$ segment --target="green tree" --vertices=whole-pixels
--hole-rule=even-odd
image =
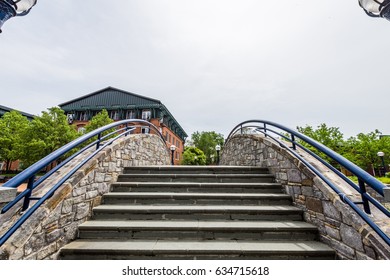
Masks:
[[[199,149],[195,147],[186,147],[184,152],[183,155],[182,164],[185,165],[206,165],[206,157],[202,150]]]
[[[366,134],[360,133],[356,137],[352,137],[348,139],[347,144],[348,149],[346,151],[344,156],[362,168],[366,170],[372,170],[376,168],[383,166],[381,160],[377,154],[380,150],[385,153],[385,161],[389,164],[390,156],[390,137],[380,137],[381,133],[377,130],[374,131]]]
[[[6,162],[6,170],[9,171],[12,162],[20,159],[22,155],[24,147],[22,135],[27,130],[29,123],[28,119],[18,112],[16,111],[10,111],[12,112],[5,113],[1,119],[0,117],[0,159]]]
[[[340,154],[344,153],[345,146],[345,142],[343,138],[343,135],[337,127],[328,127],[325,123],[321,123],[315,130],[312,126],[298,127],[297,126],[297,130],[302,133],[309,137],[326,146],[336,152]],[[308,148],[315,153],[326,160],[331,164],[337,168],[338,166],[337,162],[328,157],[324,154],[305,142],[302,141],[299,143]]]
[[[197,132],[193,133],[191,137],[192,140],[195,146],[196,147],[203,151],[206,157],[206,164],[211,164],[215,163],[217,157],[217,153],[215,149],[216,145],[218,145],[223,146],[224,140],[224,139],[223,135],[215,132],[216,131],[206,132],[200,132],[200,134],[197,130]]]
[[[103,109],[103,110],[94,116],[91,120],[85,127],[87,133],[92,131],[96,129],[112,123],[113,122],[112,118],[111,120],[106,109]]]
[[[22,156],[23,162],[26,166],[28,166],[46,156],[66,144],[76,139],[79,135],[74,127],[69,125],[64,111],[57,107],[48,108],[48,112],[44,111],[41,116],[37,116],[31,121],[29,126],[24,135],[25,151]]]
[[[93,116],[91,120],[85,127],[85,132],[88,133],[93,131],[99,128],[112,123],[115,122],[111,119],[110,119],[109,115],[106,109],[103,109],[103,110],[94,116]],[[102,137],[114,131],[115,130],[114,128],[101,133],[101,137]],[[97,135],[86,142],[86,145],[98,139]],[[114,136],[115,135],[111,136],[114,137]]]

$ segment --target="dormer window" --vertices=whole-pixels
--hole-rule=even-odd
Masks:
[[[149,121],[151,118],[151,110],[143,110],[142,113],[142,119],[145,120]]]
[[[111,111],[110,114],[110,118],[113,120],[119,120],[119,115],[118,111],[114,110],[116,111]]]
[[[137,118],[135,116],[135,111],[133,110],[127,110],[126,113],[126,119],[133,119]]]
[[[79,120],[82,121],[88,121],[88,116],[86,112],[80,112]]]

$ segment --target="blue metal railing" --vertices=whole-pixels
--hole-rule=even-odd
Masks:
[[[233,128],[227,138],[225,145],[230,141],[231,137],[238,133],[242,134],[247,129],[261,133],[277,142],[282,147],[288,150],[311,170],[337,193],[342,201],[351,207],[390,247],[390,238],[373,220],[369,215],[371,214],[370,203],[388,217],[390,217],[390,211],[374,198],[366,191],[366,185],[370,187],[381,196],[385,196],[385,192],[389,192],[390,188],[379,181],[356,165],[322,144],[303,134],[282,125],[273,122],[262,120],[249,120],[239,124]],[[339,177],[347,183],[361,195],[363,201],[354,202],[344,193],[330,180],[326,177],[315,167],[297,152],[297,147],[301,148],[334,172]],[[300,141],[308,144],[329,157],[354,175],[358,178],[358,184],[355,183],[333,166],[316,154],[301,144]],[[292,144],[290,148],[281,138]],[[357,205],[362,204],[364,210],[360,209]],[[274,128],[281,130],[280,132]]]
[[[107,146],[111,145],[114,141],[129,134],[139,127],[148,127],[154,131],[160,138],[168,150],[165,140],[158,128],[148,121],[137,119],[130,119],[116,122],[102,127],[82,136],[75,140],[65,145],[34,164],[4,184],[3,187],[16,188],[20,186],[23,182],[28,182],[27,188],[1,210],[1,214],[6,213],[21,200],[24,199],[21,211],[25,211],[21,216],[8,230],[4,235],[0,237],[0,246],[4,244],[8,239],[39,207],[57,191],[59,187],[82,167],[86,163]],[[40,198],[32,197],[32,191],[38,187],[46,180],[62,167],[73,159],[95,145],[97,149],[92,152],[68,172],[56,183]],[[77,152],[67,158],[37,180],[35,180],[36,174],[74,149],[87,142],[86,147],[83,147]],[[31,200],[37,200],[33,206],[29,207]],[[92,140],[95,136],[98,140]],[[91,143],[87,143],[92,139]],[[107,134],[103,135],[105,131]]]

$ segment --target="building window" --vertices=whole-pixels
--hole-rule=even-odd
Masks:
[[[168,142],[171,143],[172,143],[171,140],[171,136],[172,135],[168,134]]]
[[[78,129],[77,129],[80,134],[85,134],[86,130],[85,127],[78,127]]]
[[[68,124],[72,124],[74,120],[74,114],[69,113],[68,112],[67,117]]]
[[[143,134],[149,134],[150,128],[148,127],[142,127],[141,132]]]
[[[110,118],[114,120],[119,120],[119,115],[118,111],[111,111],[110,114]]]
[[[149,121],[151,118],[151,110],[143,110],[142,113],[142,119],[145,120]]]
[[[126,119],[133,119],[137,118],[135,116],[135,111],[133,110],[127,110],[126,113]]]
[[[179,148],[180,148],[180,145],[179,140],[176,140],[176,147]]]
[[[88,116],[86,112],[80,112],[79,119],[81,121],[88,121]]]

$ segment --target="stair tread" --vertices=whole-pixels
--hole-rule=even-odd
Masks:
[[[206,170],[213,169],[217,169],[215,170],[222,169],[228,169],[249,170],[269,170],[265,167],[253,166],[242,166],[226,165],[202,166],[180,165],[163,165],[161,166],[143,166],[125,167],[125,170],[149,169],[152,170],[167,170],[165,169],[173,170],[177,169],[194,170],[199,170],[206,169]]]
[[[328,246],[320,242],[314,241],[241,241],[237,240],[219,241],[192,241],[175,240],[171,241],[167,240],[112,240],[108,239],[102,240],[91,240],[85,239],[83,240],[77,240],[63,247],[62,252],[67,251],[86,251],[90,250],[94,252],[106,253],[110,252],[117,253],[124,253],[128,252],[135,253],[149,252],[160,253],[183,253],[188,254],[199,253],[203,254],[216,253],[247,253],[251,254],[256,253],[271,253],[273,254],[282,252],[293,253],[323,253],[334,254],[334,251]]]
[[[189,193],[167,192],[113,192],[103,195],[106,197],[126,197],[149,198],[175,198],[179,197],[188,198],[242,198],[248,199],[275,198],[291,198],[291,196],[286,194],[278,193],[259,193],[261,194],[253,193],[194,193]]]
[[[171,177],[175,178],[180,177],[187,177],[191,178],[196,177],[217,178],[230,178],[234,177],[245,178],[259,178],[270,177],[274,178],[275,176],[271,174],[234,174],[228,173],[230,174],[220,174],[198,173],[197,174],[191,173],[170,173],[158,174],[150,173],[146,174],[142,173],[130,173],[128,174],[120,174],[119,177],[155,177],[159,178],[160,177]]]
[[[124,173],[129,172],[147,172],[151,173],[156,172],[233,172],[231,173],[238,172],[252,172],[265,173],[269,173],[269,169],[264,167],[257,167],[235,166],[195,166],[197,167],[191,166],[187,166],[183,165],[181,166],[148,166],[126,167],[124,169]]]
[[[148,212],[165,211],[169,212],[184,211],[195,211],[199,212],[218,211],[226,210],[227,211],[260,211],[267,212],[280,211],[299,212],[303,211],[298,208],[294,206],[286,206],[282,205],[274,206],[253,206],[219,205],[156,205],[100,205],[96,207],[95,206],[94,210],[103,211],[107,210],[110,211],[144,211]]]
[[[237,187],[254,186],[252,187],[261,186],[274,186],[281,187],[283,186],[279,183],[261,182],[250,182],[246,183],[238,182],[222,182],[224,183],[214,182],[209,183],[205,182],[140,182],[134,181],[130,182],[116,182],[111,185],[117,186],[124,185],[129,186],[127,185],[142,186],[194,186],[198,187],[207,186],[233,187]]]
[[[173,229],[190,230],[188,229],[199,230],[207,229],[212,230],[236,230],[241,231],[249,229],[266,230],[277,230],[281,231],[286,230],[318,230],[315,226],[305,222],[299,221],[197,221],[150,221],[152,220],[144,221],[141,220],[137,221],[122,221],[100,220],[92,220],[84,223],[79,226],[80,230],[91,230],[100,228],[120,230],[133,229],[162,229],[164,230]]]

